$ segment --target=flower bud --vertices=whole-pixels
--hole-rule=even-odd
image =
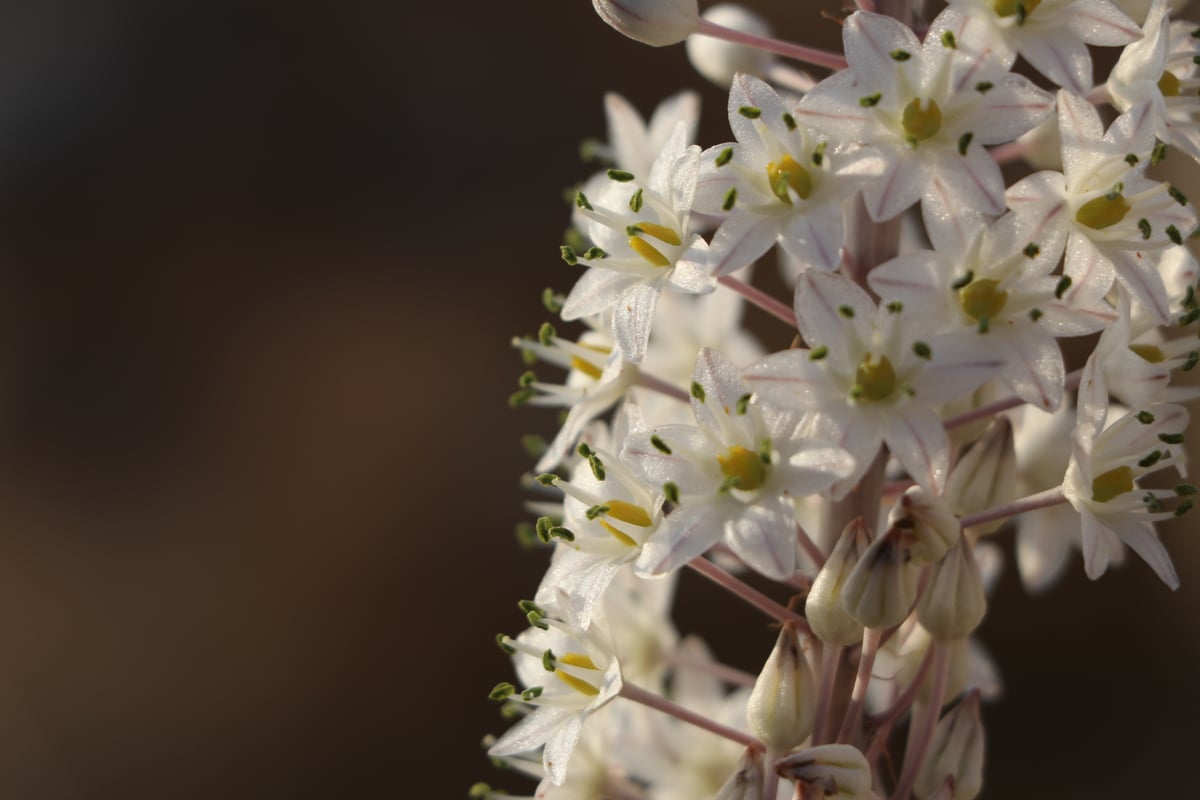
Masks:
[[[917,485],[909,488],[900,498],[890,511],[888,521],[890,527],[899,529],[915,565],[923,565],[940,561],[961,535],[959,521],[943,498],[929,493]]]
[[[780,775],[807,787],[811,796],[844,798],[848,800],[871,797],[872,780],[870,767],[864,755],[854,746],[842,744],[829,744],[806,749],[792,754],[775,763]]]
[[[679,43],[696,30],[699,19],[698,0],[593,0],[593,5],[599,16],[608,24],[623,34],[637,41],[653,46],[664,46]]]
[[[896,636],[892,637],[881,649],[876,659],[875,673],[894,675],[893,684],[901,689],[909,687],[917,678],[930,647],[936,645],[932,636],[916,619],[910,619]],[[937,642],[936,646],[946,649],[949,665],[944,700],[956,697],[966,687],[971,663],[970,638],[965,637],[957,639]],[[923,703],[930,703],[934,682],[933,670],[926,670],[914,700]]]
[[[737,72],[764,78],[773,63],[773,56],[757,49],[706,36],[695,36],[687,39],[686,49],[689,60],[698,73],[721,88],[729,88]],[[742,6],[729,3],[721,3],[706,10],[702,16],[706,20],[723,27],[759,36],[770,36],[769,25],[761,16]]]
[[[842,587],[841,600],[844,609],[865,627],[876,629],[887,629],[899,624],[908,614],[913,604],[917,583],[917,570],[909,561],[909,552],[904,542],[901,529],[892,527],[869,546],[850,573]]]
[[[801,744],[812,732],[815,710],[815,694],[812,675],[795,630],[791,625],[785,624],[781,630],[775,646],[756,680],[748,701],[747,714],[750,728],[758,738],[770,747],[781,750],[789,750]]]
[[[965,537],[960,537],[959,543],[949,551],[941,561],[932,567],[930,577],[917,608],[917,615],[921,624],[937,639],[948,640],[966,636],[976,628],[982,620],[986,611],[986,597],[978,566],[973,556],[972,547]]]
[[[982,788],[985,735],[979,712],[980,704],[979,694],[975,691],[939,721],[927,756],[918,773],[914,788],[919,798],[935,794],[950,779],[953,790],[951,796],[956,800],[971,800],[979,794]]]
[[[806,600],[805,614],[813,631],[820,640],[828,644],[846,646],[861,640],[863,627],[845,608],[840,601],[844,583],[870,542],[870,532],[861,517],[847,525],[829,557],[817,575]]]
[[[739,761],[737,769],[721,788],[713,800],[763,800],[763,768],[761,751],[756,749],[747,749]]]
[[[998,417],[979,440],[963,454],[948,477],[944,497],[953,511],[959,514],[968,514],[1005,504],[1016,499],[1018,490],[1014,439],[1012,425],[1006,417]],[[987,536],[1007,522],[1004,518],[972,527],[972,531]]]

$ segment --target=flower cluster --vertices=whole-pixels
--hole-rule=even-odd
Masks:
[[[532,368],[566,370],[552,381],[526,371],[511,403],[558,406],[565,412],[554,440],[527,439],[536,460],[525,540],[550,551],[549,568],[522,610],[529,628],[497,641],[514,662],[519,684],[500,683],[491,695],[517,723],[487,746],[498,762],[538,779],[533,797],[560,800],[859,798],[973,798],[984,785],[981,704],[999,695],[999,674],[974,640],[1011,529],[1018,571],[1029,590],[1046,589],[1080,549],[1086,576],[1095,579],[1133,552],[1171,589],[1179,580],[1154,524],[1192,507],[1181,449],[1193,391],[1175,379],[1199,363],[1200,269],[1184,243],[1198,227],[1195,208],[1153,168],[1165,157],[1200,158],[1199,27],[1173,19],[1164,0],[1139,9],[1103,0],[956,0],[930,21],[865,0],[843,20],[843,54],[770,39],[765,21],[726,4],[700,16],[695,0],[593,0],[600,17],[623,33],[654,46],[684,41],[699,73],[727,87],[730,141],[705,148],[693,142],[700,105],[692,92],[671,96],[647,122],[617,94],[608,96],[609,142],[589,150],[605,164],[574,195],[573,227],[560,255],[580,273],[569,291],[543,295],[560,324],[583,323],[571,337],[547,321],[536,335],[513,340]],[[756,675],[719,662],[700,638],[677,636],[670,618],[680,570],[696,571],[777,623]],[[790,298],[780,299],[753,284],[754,264],[776,254]],[[1097,85],[1088,46],[1123,48],[1108,80]],[[742,328],[745,307],[761,309],[778,321],[767,343]],[[1083,365],[1064,357],[1063,339],[1091,336]],[[1056,92],[1011,71],[1020,54]],[[829,72],[822,80],[779,63],[781,55]],[[892,730],[907,722],[905,753],[888,755]],[[475,798],[514,797],[479,783]],[[1042,168],[1005,184],[1023,162]]]

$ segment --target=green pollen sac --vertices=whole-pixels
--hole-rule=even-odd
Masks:
[[[1099,196],[1083,204],[1077,211],[1075,216],[1076,222],[1086,227],[1096,230],[1102,230],[1118,223],[1123,220],[1132,207],[1120,192],[1111,192],[1108,194]]]
[[[1165,362],[1165,354],[1157,346],[1144,344],[1134,344],[1129,346],[1130,350],[1147,362],[1155,364]]]
[[[965,314],[976,322],[986,319],[995,319],[1005,307],[1009,294],[1004,290],[1000,289],[997,281],[990,279],[980,279],[972,282],[958,291],[958,298],[960,306]]]
[[[886,356],[880,356],[878,361],[872,361],[873,355],[868,353],[859,365],[856,372],[856,383],[854,390],[857,399],[872,402],[880,402],[891,396],[896,387],[896,375],[892,365]]]
[[[793,204],[787,187],[791,187],[801,199],[807,199],[813,192],[813,182],[810,173],[802,166],[793,159],[791,155],[785,154],[782,158],[767,164],[766,171],[772,192],[777,198],[788,205]]]
[[[716,458],[723,476],[727,479],[737,478],[736,488],[746,491],[752,491],[759,488],[764,484],[767,473],[767,466],[763,461],[759,454],[739,445],[733,445],[725,455],[717,455]]]
[[[1164,97],[1174,97],[1179,95],[1181,86],[1179,78],[1169,71],[1164,71],[1157,83],[1158,88]]]
[[[1040,6],[1041,0],[994,0],[993,4],[993,8],[998,17],[1010,17],[1019,15],[1023,18],[1033,13],[1038,6]]]
[[[902,126],[906,135],[919,142],[931,138],[939,132],[942,121],[942,113],[936,102],[932,100],[926,101],[923,109],[921,99],[917,98],[911,101],[905,108],[902,114]]]
[[[1126,466],[1121,466],[1108,471],[1098,476],[1093,480],[1092,493],[1092,500],[1096,502],[1107,502],[1112,499],[1130,491],[1134,488],[1132,468]]]

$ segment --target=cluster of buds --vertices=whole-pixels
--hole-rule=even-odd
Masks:
[[[1042,591],[1069,567],[1075,549],[1092,580],[1133,552],[1172,590],[1179,580],[1154,523],[1189,511],[1196,488],[1162,478],[1184,474],[1185,403],[1200,393],[1174,380],[1200,362],[1200,269],[1184,243],[1197,228],[1197,213],[1182,192],[1151,169],[1166,156],[1200,159],[1200,27],[1174,19],[1164,0],[1139,8],[1121,0],[954,0],[932,20],[920,17],[921,4],[864,0],[842,20],[842,54],[772,39],[765,21],[741,7],[721,4],[701,15],[695,0],[592,0],[600,18],[630,37],[657,47],[684,42],[698,73],[727,88],[731,141],[703,149],[694,142],[700,103],[690,91],[668,98],[647,122],[617,94],[607,97],[608,142],[588,150],[607,163],[575,192],[572,225],[560,255],[579,275],[565,295],[548,288],[542,299],[561,324],[582,323],[573,339],[547,321],[536,335],[513,340],[530,364],[566,370],[559,383],[525,372],[511,403],[564,409],[553,441],[528,436],[532,520],[518,527],[524,542],[551,555],[542,584],[520,605],[529,629],[497,642],[513,658],[519,684],[500,683],[491,694],[516,724],[486,744],[495,761],[537,779],[533,797],[549,800],[782,800],[826,797],[969,800],[982,791],[984,742],[980,703],[999,697],[999,672],[974,642],[1009,537],[1026,588]],[[753,674],[722,662],[698,636],[679,637],[670,619],[680,570],[696,571],[765,615],[762,668]],[[782,300],[753,284],[755,264],[774,253],[792,296]],[[1096,85],[1088,46],[1123,48],[1107,81]],[[769,345],[742,328],[747,306],[778,320]],[[1090,355],[1069,365],[1060,341],[1092,335]],[[1011,71],[1018,54],[1057,92]],[[470,792],[481,800],[519,796],[478,784]],[[1007,186],[1000,167],[1025,164],[1026,175]],[[906,725],[903,751],[893,753],[893,730]]]

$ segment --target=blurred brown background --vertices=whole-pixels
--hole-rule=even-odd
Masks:
[[[43,2],[4,5],[0,23],[0,533],[0,798],[461,797],[475,779],[522,787],[491,772],[478,741],[503,727],[485,693],[511,673],[491,636],[522,627],[514,602],[533,593],[543,562],[518,551],[510,532],[521,513],[519,434],[548,428],[550,415],[505,407],[522,366],[507,339],[542,322],[539,289],[573,279],[554,252],[567,217],[560,190],[588,173],[576,158],[579,139],[603,133],[602,92],[618,88],[644,110],[681,86],[699,86],[680,48],[651,51],[603,27],[584,0],[443,3]],[[1098,789],[1169,797],[1191,773],[1200,575],[1194,529],[1182,524],[1166,535],[1185,587],[1172,596],[1140,562],[1090,585],[1076,562],[1069,582],[1036,601],[1022,595],[1010,568],[983,630],[1010,687],[1006,702],[988,710],[991,797],[1083,797]],[[837,36],[809,3],[755,2],[791,37]],[[729,601],[689,581],[681,628],[711,633]],[[751,613],[745,640],[717,640],[721,656],[750,667],[762,659],[768,635]],[[705,87],[705,144],[725,140],[722,92]]]

